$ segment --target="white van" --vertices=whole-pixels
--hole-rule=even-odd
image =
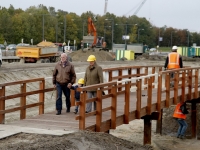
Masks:
[[[2,64],[2,52],[0,48],[0,68]]]

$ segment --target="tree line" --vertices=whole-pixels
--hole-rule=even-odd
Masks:
[[[157,45],[161,46],[170,47],[173,45],[182,46],[191,46],[195,43],[200,46],[200,34],[196,32],[191,32],[187,29],[178,29],[171,27],[164,26],[162,27],[157,27],[153,25],[145,18],[140,18],[134,15],[126,17],[127,16],[116,16],[115,14],[107,13],[103,16],[99,15],[96,15],[90,11],[81,14],[80,16],[75,13],[68,12],[63,10],[57,10],[56,12],[54,7],[50,7],[48,8],[41,4],[38,6],[31,6],[25,10],[19,9],[15,9],[11,4],[9,8],[0,7],[0,44],[3,44],[5,41],[9,44],[14,44],[21,43],[22,39],[24,43],[32,44],[30,39],[33,39],[33,44],[37,44],[43,40],[50,41],[56,43],[61,43],[70,41],[70,45],[74,45],[74,40],[76,40],[76,44],[80,49],[80,44],[83,37],[87,35],[87,18],[89,17],[93,18],[93,21],[97,31],[97,35],[103,37],[110,49],[112,45],[112,32],[113,34],[113,43],[118,44],[122,44],[126,42],[128,44],[141,43],[149,45],[149,47],[156,47]],[[128,35],[130,38],[124,41],[122,37],[124,35]]]

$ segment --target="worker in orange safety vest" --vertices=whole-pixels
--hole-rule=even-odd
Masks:
[[[183,64],[181,55],[177,53],[177,46],[173,46],[172,48],[172,52],[168,54],[167,58],[166,59],[164,67],[166,69],[164,70],[169,69],[174,69],[183,68]],[[173,78],[174,78],[174,73],[172,73],[174,72],[170,73],[170,77]],[[171,87],[174,87],[174,83],[173,80],[170,84]]]
[[[185,104],[183,103],[178,103],[176,106],[175,110],[174,111],[173,117],[175,118],[179,125],[178,131],[177,134],[177,138],[184,139],[185,137],[185,132],[188,126],[185,120],[186,118],[186,114],[183,114],[180,108],[182,104]]]

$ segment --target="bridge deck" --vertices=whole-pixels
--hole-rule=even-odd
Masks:
[[[70,113],[66,113],[66,109],[63,109],[63,111],[61,115],[55,115],[56,112],[45,113],[34,117],[8,123],[8,125],[13,125],[23,127],[37,128],[41,129],[56,130],[66,130],[64,131],[75,130],[73,131],[79,130],[79,121],[75,119],[76,115],[73,113],[74,107],[75,106],[73,106]],[[124,95],[122,94],[123,95],[118,95],[117,100],[117,117],[123,115],[124,113]],[[131,112],[136,110],[136,92],[131,92],[130,97],[130,110]],[[86,129],[91,126],[95,125],[96,123],[96,115],[86,118]],[[141,108],[144,109],[147,105],[147,94],[145,89],[143,92],[142,90],[142,95],[144,95],[142,98]],[[153,107],[153,106],[156,102],[157,98],[157,93],[155,88],[152,93],[152,108],[152,112],[156,111],[156,107]],[[111,116],[110,111],[107,111],[102,113],[102,122],[109,120],[110,120]],[[106,98],[108,99],[103,100],[103,108],[111,105],[111,100],[108,100],[111,98]],[[170,96],[171,99],[173,96],[173,91],[171,91]],[[162,95],[163,99],[165,97],[165,93],[163,93]],[[182,91],[179,91],[179,96],[181,92]],[[118,123],[117,123],[117,125],[122,125]],[[130,118],[134,118],[136,117],[132,117]]]

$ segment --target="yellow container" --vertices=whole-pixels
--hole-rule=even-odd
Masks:
[[[125,58],[127,58],[127,60],[134,60],[134,51],[130,50],[126,50],[125,53]]]
[[[181,55],[182,55],[182,47],[178,47],[177,52],[178,53]]]

